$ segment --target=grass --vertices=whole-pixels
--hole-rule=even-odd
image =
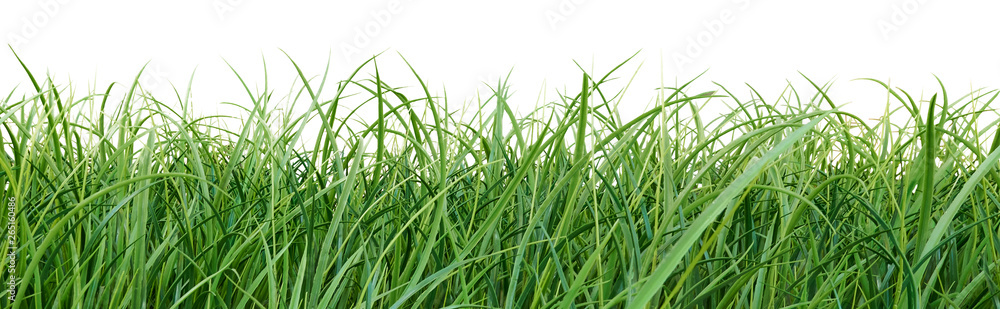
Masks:
[[[417,87],[391,85],[371,59],[343,82],[326,83],[326,73],[313,78],[292,62],[300,80],[287,104],[304,104],[302,113],[283,112],[272,88],[254,91],[246,84],[241,127],[229,130],[220,116],[195,116],[186,92],[167,102],[151,96],[137,83],[90,90],[82,96],[24,69],[32,89],[14,89],[0,100],[3,197],[16,199],[15,246],[3,241],[0,250],[16,250],[16,301],[4,308],[22,308],[684,308],[1000,308],[1000,166],[1000,137],[992,104],[999,92],[983,89],[952,99],[943,87],[927,102],[875,79],[889,98],[884,116],[871,122],[841,110],[825,84],[803,90],[790,87],[770,101],[751,88],[747,98],[719,85],[696,91],[694,81],[657,92],[655,104],[635,118],[623,119],[617,108],[624,90],[606,89],[620,65],[600,74],[584,72],[578,88],[521,116],[513,111],[508,83],[498,80],[489,96],[461,115],[442,98],[434,97],[416,72]],[[703,118],[705,106],[719,106],[721,100],[735,107],[715,118]],[[121,102],[109,102],[112,93],[125,93]]]

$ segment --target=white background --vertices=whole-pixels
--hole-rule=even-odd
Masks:
[[[93,86],[102,91],[112,81],[129,83],[144,64],[150,64],[140,80],[156,94],[171,94],[171,84],[184,89],[194,70],[194,99],[202,113],[231,113],[220,101],[247,103],[246,95],[224,61],[236,67],[252,87],[263,85],[262,58],[268,63],[271,85],[281,90],[296,78],[283,49],[311,76],[321,75],[329,58],[332,80],[342,80],[364,58],[385,50],[379,65],[383,77],[398,85],[416,86],[398,54],[405,56],[438,95],[446,89],[451,102],[461,102],[486,89],[483,81],[494,81],[512,70],[513,103],[534,107],[541,90],[565,89],[577,92],[581,73],[574,60],[590,72],[603,73],[638,50],[638,57],[617,76],[627,79],[637,75],[621,106],[628,115],[645,108],[655,96],[656,86],[683,82],[708,69],[694,89],[714,90],[713,80],[745,94],[747,82],[771,100],[789,83],[808,91],[800,72],[819,82],[834,81],[834,101],[849,104],[849,110],[875,117],[885,108],[886,96],[874,83],[851,80],[866,77],[885,79],[925,99],[938,89],[933,73],[942,78],[954,97],[976,88],[1000,86],[1000,54],[997,47],[999,1],[870,0],[826,1],[758,0],[710,1],[602,1],[596,0],[480,1],[383,0],[379,1],[266,1],[255,0],[145,1],[0,1],[0,33],[36,74],[50,73],[58,83],[84,91]],[[16,86],[22,95],[29,84],[12,52],[0,49],[0,90],[5,96]]]

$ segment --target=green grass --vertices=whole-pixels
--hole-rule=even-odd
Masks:
[[[884,87],[888,98],[884,116],[872,121],[842,111],[824,83],[804,89],[787,88],[770,101],[753,89],[736,91],[716,84],[699,90],[695,81],[649,93],[657,102],[637,117],[625,120],[618,109],[624,91],[607,86],[621,66],[582,74],[580,85],[524,115],[515,112],[506,80],[491,85],[491,95],[465,107],[434,96],[418,75],[383,77],[371,60],[342,82],[326,82],[328,75],[294,65],[300,77],[290,99],[277,99],[273,89],[246,90],[239,128],[227,129],[221,116],[196,116],[184,90],[172,98],[153,98],[136,83],[78,92],[25,70],[29,88],[16,88],[0,99],[1,183],[6,183],[5,198],[16,197],[17,302],[4,308],[620,308],[995,308],[1000,306],[1000,166],[1000,137],[992,104],[999,92],[982,89],[951,99],[943,87],[927,101],[877,80],[855,81]],[[716,118],[703,111],[724,105],[734,106]],[[393,85],[389,80],[416,77],[417,85]],[[287,112],[289,102],[298,102],[301,113]],[[109,101],[112,93],[126,93],[121,101]]]

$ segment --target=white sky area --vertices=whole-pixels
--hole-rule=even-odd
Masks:
[[[183,0],[179,1],[97,1],[47,0],[0,2],[0,35],[37,75],[51,74],[60,86],[72,81],[78,94],[93,86],[102,91],[112,82],[130,83],[143,64],[150,63],[140,81],[161,100],[175,102],[170,83],[183,90],[194,71],[193,101],[202,114],[234,113],[234,109],[218,102],[248,103],[247,95],[225,62],[232,64],[252,87],[264,86],[262,59],[267,61],[270,86],[283,96],[297,77],[283,50],[289,54],[309,77],[321,75],[330,58],[330,82],[342,80],[365,58],[385,50],[378,63],[382,78],[395,85],[418,86],[398,54],[402,54],[439,96],[446,89],[450,102],[462,102],[488,90],[485,81],[494,82],[511,70],[512,100],[523,112],[537,103],[541,89],[551,102],[555,89],[577,93],[582,75],[574,61],[593,73],[603,74],[637,51],[639,55],[619,72],[620,86],[637,74],[619,108],[627,115],[635,115],[652,103],[659,85],[671,86],[709,70],[693,87],[694,93],[716,89],[715,81],[748,98],[748,83],[773,102],[789,81],[805,94],[813,92],[799,72],[819,83],[834,81],[832,99],[864,117],[877,117],[884,109],[887,95],[876,84],[852,79],[869,77],[886,80],[926,100],[939,89],[934,74],[941,78],[954,98],[980,87],[1000,87],[1000,55],[997,42],[999,1],[866,0],[828,1],[752,0],[716,1],[613,1],[583,0],[510,1],[434,1],[422,0],[338,1]],[[0,49],[0,91],[6,96],[16,85],[20,97],[31,85],[12,52]]]

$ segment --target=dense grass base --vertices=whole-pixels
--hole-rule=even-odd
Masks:
[[[584,74],[578,91],[517,117],[508,104],[509,89],[503,82],[469,114],[457,114],[425,87],[399,88],[389,85],[369,63],[349,78],[326,90],[300,72],[300,103],[307,111],[297,115],[276,113],[271,90],[247,91],[245,124],[226,131],[215,117],[195,118],[184,94],[166,104],[145,94],[139,85],[116,85],[75,98],[49,81],[30,76],[34,91],[2,98],[2,176],[6,198],[16,198],[14,241],[0,244],[5,253],[16,248],[16,303],[5,308],[439,308],[647,307],[652,308],[866,308],[1000,308],[1000,187],[1000,138],[990,106],[998,91],[978,91],[954,100],[943,90],[926,102],[882,83],[896,107],[874,122],[840,111],[824,85],[800,92],[790,89],[769,103],[758,95],[744,99],[719,86],[693,93],[689,84],[659,92],[655,105],[635,119],[622,119],[616,108],[621,94],[604,89],[607,79]],[[702,119],[702,107],[722,101],[737,107],[717,118]],[[112,92],[127,93],[121,102],[107,102]],[[350,97],[364,103],[353,109],[341,103]]]

